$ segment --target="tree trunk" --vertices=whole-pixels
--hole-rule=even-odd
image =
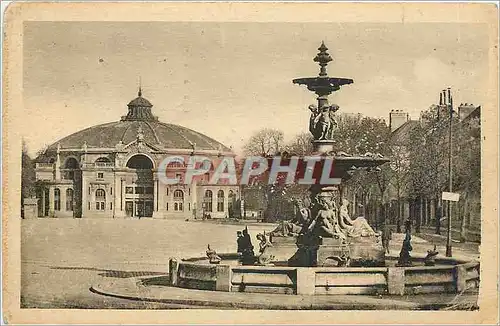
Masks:
[[[432,210],[433,206],[433,200],[434,199],[430,198],[427,201],[427,226],[429,226],[429,227],[433,225],[433,214]]]
[[[466,228],[466,220],[468,208],[468,200],[467,195],[465,198],[464,205],[463,209],[460,210],[462,214],[461,219],[460,239],[460,242],[464,243],[465,242],[466,242],[467,229]]]
[[[401,233],[401,200],[399,190],[399,186],[398,188],[397,206],[397,218],[396,222],[397,228],[397,233]]]
[[[421,226],[423,219],[423,199],[421,195],[419,198],[419,202],[418,206],[419,208],[417,221],[416,226],[416,230],[415,228],[416,233],[420,233],[421,231]]]
[[[435,214],[436,218],[436,234],[440,235],[441,225],[441,219],[443,214],[443,210],[442,203],[439,199],[439,194],[436,199],[436,210]]]

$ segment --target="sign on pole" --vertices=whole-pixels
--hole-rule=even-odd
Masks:
[[[454,202],[458,202],[459,200],[460,194],[456,193],[448,192],[442,192],[442,200],[452,201]]]

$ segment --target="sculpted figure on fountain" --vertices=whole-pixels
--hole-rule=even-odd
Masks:
[[[330,192],[321,192],[315,195],[313,204],[311,210],[313,218],[305,231],[306,234],[311,234],[319,237],[328,238],[334,238],[345,239],[346,235],[342,231],[339,225],[337,217],[337,209],[334,200],[334,195]]]
[[[267,265],[275,258],[274,255],[273,255],[269,253],[269,249],[273,246],[271,242],[268,239],[264,231],[264,233],[260,234],[259,234],[255,237],[260,241],[259,244],[259,254],[257,257],[257,264],[262,265]]]
[[[347,199],[343,199],[341,208],[340,209],[339,220],[339,224],[342,230],[347,236],[352,237],[363,237],[376,236],[375,232],[368,223],[364,217],[358,217],[354,220],[350,218],[348,211],[349,202]]]
[[[296,214],[291,221],[282,221],[276,229],[271,232],[271,236],[279,236],[283,237],[292,236],[297,236],[303,231],[304,227],[308,225],[311,218],[311,212],[309,208],[305,207],[304,202],[300,199],[294,199],[293,201],[296,208]]]
[[[339,105],[325,105],[319,108],[315,105],[311,105],[308,107],[311,112],[310,122],[309,125],[309,129],[315,140],[331,140],[333,136],[333,129],[337,126],[337,122],[335,118],[335,112],[339,109]]]

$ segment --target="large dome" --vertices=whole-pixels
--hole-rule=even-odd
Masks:
[[[98,125],[79,131],[64,138],[49,146],[49,149],[55,149],[58,145],[62,148],[81,148],[85,142],[88,148],[113,148],[120,142],[125,145],[134,141],[137,139],[139,129],[143,136],[143,141],[149,144],[162,149],[192,149],[193,145],[197,150],[219,150],[227,152],[232,150],[219,142],[209,137],[190,129],[177,125],[160,122],[151,112],[152,104],[146,99],[142,97],[142,93],[139,89],[139,96],[133,100],[128,105],[128,113],[120,121]]]

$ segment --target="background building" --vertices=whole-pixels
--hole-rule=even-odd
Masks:
[[[38,216],[123,218],[129,217],[178,218],[194,217],[198,218],[209,215],[213,218],[223,218],[228,216],[229,208],[239,196],[239,189],[237,185],[229,185],[226,180],[222,180],[216,185],[209,185],[208,181],[217,167],[222,157],[234,157],[234,153],[229,148],[209,137],[184,127],[160,122],[152,113],[152,104],[144,98],[140,89],[138,96],[128,104],[128,112],[120,121],[98,125],[74,133],[52,144],[35,160],[36,188],[38,203]],[[160,181],[156,172],[166,156],[183,156],[185,162],[193,155],[206,156],[211,162],[210,171],[204,175],[194,178],[192,183],[187,185],[183,184],[186,170],[186,164],[175,162],[168,164],[166,173],[169,178],[179,177],[181,184],[165,185]]]

